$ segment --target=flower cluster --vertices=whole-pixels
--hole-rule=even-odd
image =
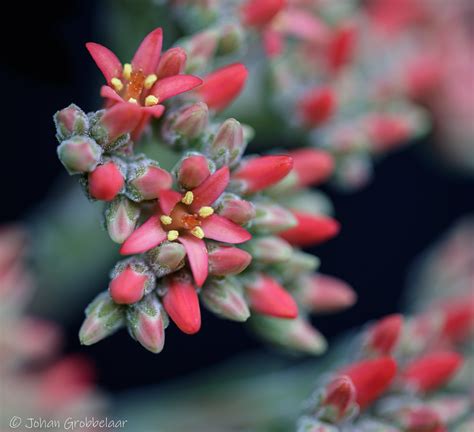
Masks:
[[[25,254],[27,247],[26,235],[22,228],[11,226],[0,227],[0,322],[2,329],[0,333],[0,378],[2,383],[0,393],[2,404],[0,419],[2,430],[7,430],[9,422],[14,415],[24,419],[31,418],[41,418],[46,423],[64,421],[71,415],[77,418],[99,414],[104,404],[103,398],[97,391],[94,384],[94,369],[87,359],[78,355],[71,355],[56,359],[61,343],[62,336],[58,327],[51,322],[35,316],[27,315],[24,311],[34,291],[35,286],[34,279],[25,262]],[[76,430],[92,430],[87,427]]]
[[[390,71],[383,70],[378,56],[374,54],[372,41],[378,37],[368,9],[354,1],[247,0],[237,1],[220,0],[213,2],[200,2],[178,1],[176,5],[179,17],[190,28],[195,29],[199,21],[206,29],[188,39],[189,44],[200,48],[201,66],[214,55],[219,54],[218,33],[225,33],[240,49],[235,56],[245,53],[247,57],[265,56],[267,61],[252,70],[250,87],[258,93],[259,103],[255,103],[255,92],[245,106],[245,112],[251,112],[255,118],[265,106],[276,107],[266,114],[277,116],[281,134],[295,140],[296,134],[301,141],[297,145],[328,149],[335,158],[333,181],[344,188],[359,188],[371,178],[372,159],[392,150],[425,132],[427,121],[424,111],[410,99],[404,90],[386,91],[388,75],[404,66],[389,64]],[[258,91],[270,85],[270,97]],[[264,102],[269,97],[271,104]]]
[[[171,319],[184,333],[195,334],[201,327],[200,300],[212,313],[236,321],[246,321],[252,313],[251,324],[258,334],[275,344],[310,353],[319,353],[325,349],[325,340],[310,324],[307,316],[310,311],[323,312],[335,311],[352,305],[356,296],[349,286],[335,278],[312,273],[318,266],[318,259],[298,249],[323,242],[338,234],[339,224],[330,215],[330,206],[324,196],[308,188],[323,182],[331,175],[334,165],[332,156],[324,150],[305,149],[262,156],[242,156],[253,131],[233,118],[220,122],[213,117],[236,98],[245,84],[248,70],[240,63],[224,66],[200,78],[181,73],[198,66],[206,43],[184,41],[184,48],[173,47],[161,55],[161,29],[156,29],[145,38],[130,64],[122,65],[107,48],[91,43],[86,46],[109,84],[100,90],[107,103],[104,110],[87,114],[73,104],[55,115],[59,143],[58,156],[70,174],[78,174],[88,198],[105,202],[104,220],[110,238],[121,245],[119,252],[127,257],[112,269],[108,290],[98,295],[86,310],[86,318],[80,331],[81,342],[89,346],[125,326],[132,337],[155,354],[164,348],[165,329]],[[164,169],[156,160],[135,151],[136,141],[145,132],[152,118],[159,118],[155,144],[173,148],[179,160],[171,170]],[[162,102],[178,94],[165,107]],[[224,44],[227,33],[218,34]]]

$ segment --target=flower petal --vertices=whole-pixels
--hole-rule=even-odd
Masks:
[[[125,102],[121,96],[117,94],[115,90],[108,86],[105,85],[101,87],[100,93],[101,97],[117,102]]]
[[[156,71],[160,57],[162,45],[162,28],[157,28],[146,36],[141,43],[132,60],[132,65],[133,69],[142,71],[145,76],[153,73]]]
[[[158,98],[159,102],[161,103],[166,100],[179,94],[189,91],[202,84],[202,80],[200,78],[190,75],[175,75],[158,80],[149,93]]]
[[[160,208],[165,215],[169,215],[176,205],[182,198],[181,194],[175,191],[171,190],[163,190],[159,192],[159,204]]]
[[[190,208],[194,211],[198,211],[201,207],[213,204],[225,190],[229,182],[230,175],[228,167],[224,166],[208,177],[197,187],[193,191],[194,199]]]
[[[120,77],[122,72],[122,64],[112,51],[105,47],[96,43],[90,42],[86,44],[87,51],[88,50],[96,64],[101,71],[108,82],[115,77]]]
[[[105,111],[105,113],[99,121],[104,125],[108,132],[108,138],[112,141],[122,135],[134,130],[142,119],[142,112],[140,106],[126,102],[120,102]]]
[[[156,118],[160,118],[162,115],[165,109],[164,105],[155,105],[153,106],[147,107],[143,107],[142,110],[148,114],[149,114]]]
[[[166,234],[161,225],[158,214],[151,217],[143,224],[131,234],[123,244],[120,250],[121,255],[137,254],[145,252],[162,243],[166,238]]]
[[[251,234],[243,228],[231,221],[221,216],[214,214],[203,220],[201,226],[204,232],[206,238],[233,244],[237,244],[245,242],[251,239]]]
[[[190,267],[197,286],[201,287],[207,278],[208,274],[208,255],[205,241],[191,235],[181,235],[178,239],[183,246],[185,247]]]

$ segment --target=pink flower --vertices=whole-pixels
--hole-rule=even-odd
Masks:
[[[400,338],[403,326],[403,316],[399,314],[392,314],[378,321],[375,325],[370,328],[366,338],[366,347],[373,353],[379,355],[389,355],[395,348]]]
[[[120,252],[125,255],[145,252],[159,245],[165,241],[179,241],[185,247],[190,267],[197,285],[202,286],[208,275],[208,252],[205,239],[210,239],[225,243],[236,244],[250,240],[251,236],[246,230],[225,217],[215,214],[212,205],[223,193],[229,182],[229,168],[225,166],[204,179],[197,187],[184,193],[180,193],[171,189],[160,191],[156,213],[152,216],[131,235],[123,244]]]
[[[240,12],[242,21],[245,25],[259,27],[268,24],[286,5],[286,0],[247,0],[241,7]]]
[[[140,118],[133,130],[133,139],[137,139],[152,117],[160,117],[164,110],[163,102],[167,99],[192,89],[200,85],[203,81],[196,76],[180,74],[185,58],[184,50],[178,49],[170,50],[160,59],[162,43],[162,28],[157,28],[146,36],[137,50],[130,64],[122,64],[112,51],[102,45],[90,42],[86,46],[94,60],[106,79],[107,83],[101,90],[101,95],[108,100],[110,104],[127,103],[140,106]]]

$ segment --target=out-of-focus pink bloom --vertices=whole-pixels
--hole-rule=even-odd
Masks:
[[[349,24],[345,24],[334,30],[330,38],[327,48],[327,59],[330,71],[337,72],[351,61],[357,44],[357,28],[353,25]]]
[[[337,107],[337,101],[334,92],[331,88],[314,88],[305,94],[303,98],[298,103],[298,112],[304,124],[310,127],[315,127],[329,120],[334,113]]]
[[[383,318],[370,327],[366,335],[365,348],[370,352],[377,355],[390,355],[395,348],[400,338],[403,325],[403,316],[399,314],[394,314]]]
[[[297,181],[297,187],[303,187],[313,185],[317,185],[327,180],[332,173],[334,168],[334,159],[330,153],[324,150],[308,148],[302,148],[304,149],[295,150],[289,153],[289,155],[293,161],[293,172],[296,173]]]
[[[269,23],[274,18],[276,14],[284,8],[286,4],[286,0],[246,0],[242,5],[240,9],[240,14],[243,24],[249,26],[261,26]]]

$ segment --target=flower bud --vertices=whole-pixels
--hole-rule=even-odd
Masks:
[[[252,260],[252,256],[247,252],[236,247],[208,243],[208,252],[209,274],[215,276],[220,276],[235,275],[240,273],[246,269]]]
[[[186,73],[193,73],[200,69],[205,68],[216,52],[218,40],[218,32],[214,29],[208,29],[194,35],[186,40],[182,45],[186,50],[188,60],[186,64]]]
[[[302,252],[296,249],[293,249],[293,252],[288,261],[276,265],[275,268],[277,270],[286,278],[292,281],[298,276],[302,273],[311,272],[315,271],[320,265],[320,260],[316,256]]]
[[[286,5],[286,0],[246,0],[242,5],[240,11],[241,20],[245,25],[258,27],[269,23]]]
[[[287,349],[294,350],[314,355],[318,355],[324,352],[327,348],[327,344],[323,336],[315,329],[311,325],[308,321],[301,317],[294,319],[282,319],[259,315],[252,315],[251,323],[254,331],[265,340],[273,344]]]
[[[180,330],[187,334],[193,334],[198,332],[201,326],[201,316],[198,297],[196,290],[189,275],[183,273],[172,275],[166,279],[165,284],[167,291],[162,299],[164,308],[170,317]]]
[[[271,236],[266,236],[264,237],[256,237],[245,244],[245,246],[255,261],[266,264],[275,264],[285,262],[290,259],[294,249],[285,241],[277,237]]]
[[[418,392],[428,392],[436,390],[450,380],[462,365],[463,359],[461,355],[456,352],[437,352],[428,354],[409,363],[403,372],[400,381],[403,386]]]
[[[251,309],[261,314],[282,318],[296,318],[298,315],[298,307],[292,296],[276,280],[265,274],[258,274],[247,279],[244,283],[246,293]]]
[[[385,413],[385,417],[387,417],[395,423],[401,430],[409,432],[437,432],[445,430],[442,420],[436,412],[427,406],[423,405],[418,405],[414,406],[404,406],[394,409],[387,413]]]
[[[102,292],[88,306],[85,311],[86,318],[82,325],[79,334],[79,338],[82,345],[91,345],[101,340],[110,335],[123,326],[124,322],[125,312],[124,307],[115,303],[111,298],[107,292]]]
[[[165,330],[168,325],[169,321],[168,317],[156,295],[151,292],[139,302],[128,307],[126,315],[127,319],[127,327],[130,333],[140,344],[153,353],[158,353],[162,351],[165,341]]]
[[[343,419],[355,409],[356,391],[354,385],[349,377],[342,375],[335,378],[325,387],[324,394],[320,403],[320,409],[318,413],[318,418],[333,423],[337,423]]]
[[[158,80],[168,77],[172,76],[177,75],[183,72],[185,66],[186,60],[186,52],[182,48],[176,47],[177,48],[172,48],[166,51],[160,58],[156,74]]]
[[[311,417],[304,416],[299,419],[296,432],[339,432],[339,430],[336,426],[322,422]]]
[[[402,332],[403,322],[403,316],[399,314],[393,314],[382,319],[375,323],[368,331],[365,337],[364,347],[367,352],[375,356],[388,355],[392,353],[396,347]]]
[[[172,184],[172,175],[165,170],[159,167],[158,163],[146,158],[132,163],[129,166],[127,177],[127,196],[134,201],[139,202],[145,200],[157,199],[160,191],[170,189]]]
[[[115,242],[121,244],[131,235],[134,230],[140,214],[140,209],[138,205],[124,196],[119,196],[108,204],[104,212],[106,228],[111,239]]]
[[[89,126],[89,121],[87,116],[79,107],[74,104],[72,104],[67,107],[57,112],[54,116],[54,120],[56,127],[58,142],[69,138],[73,135],[83,135],[87,133]]]
[[[230,220],[239,225],[243,225],[247,223],[255,217],[256,213],[255,206],[251,202],[241,199],[237,195],[229,193],[224,193],[221,198],[217,211],[218,214]]]
[[[244,33],[242,28],[236,24],[230,23],[225,25],[219,29],[219,37],[217,51],[217,55],[228,55],[237,52],[242,46],[244,39]]]
[[[112,161],[108,161],[98,167],[88,175],[88,190],[92,198],[105,201],[112,201],[122,190],[125,183],[124,176],[120,168],[116,162]]]
[[[57,149],[58,156],[70,175],[75,174],[89,172],[93,171],[96,167],[101,159],[102,151],[101,147],[91,138],[84,136],[75,136],[62,142]]]
[[[218,168],[224,165],[232,166],[239,161],[246,147],[246,143],[244,140],[243,129],[240,123],[232,118],[226,120],[220,127],[208,149],[208,153],[215,162]]]
[[[316,88],[306,93],[304,97],[299,101],[297,109],[299,116],[304,124],[309,127],[315,127],[327,121],[335,113],[337,101],[333,90],[329,88]]]
[[[109,292],[112,299],[119,304],[130,304],[138,302],[146,294],[152,291],[155,287],[155,276],[149,270],[145,263],[138,260],[132,259],[119,262],[111,273],[112,278],[109,287]]]
[[[171,129],[180,136],[189,139],[194,139],[201,135],[204,131],[208,124],[209,118],[208,108],[206,104],[202,102],[199,102],[192,105],[180,109],[174,118]]]
[[[327,50],[327,57],[328,65],[332,72],[336,72],[348,63],[352,59],[356,45],[357,39],[357,30],[355,26],[346,23],[335,31],[329,42]]]
[[[287,156],[273,156],[267,156],[257,157],[243,161],[239,168],[233,173],[232,180],[239,182],[239,188],[242,193],[254,193],[267,188],[277,183],[289,174],[293,165],[292,159]]]
[[[200,294],[201,299],[207,308],[218,316],[228,319],[241,322],[245,321],[249,318],[250,314],[247,304],[243,295],[242,287],[235,278],[226,277],[222,279],[211,278],[206,283]]]
[[[181,161],[176,170],[176,174],[178,182],[185,190],[192,190],[201,184],[209,177],[210,173],[209,162],[206,157],[198,154],[186,157]]]
[[[269,203],[256,203],[255,206],[256,215],[252,222],[252,228],[260,234],[270,234],[277,233],[281,231],[285,231],[297,225],[297,221],[292,212],[281,206]]]
[[[334,169],[334,160],[331,154],[323,150],[311,148],[304,148],[290,152],[289,155],[293,160],[293,171],[296,175],[297,181],[296,187],[301,187],[317,185],[325,181],[332,173]]]
[[[356,300],[356,295],[352,288],[346,283],[336,278],[330,276],[319,274],[311,276],[302,276],[296,282],[297,288],[295,292],[295,296],[301,303],[314,312],[319,313],[331,313],[352,306]]]
[[[183,245],[177,242],[165,242],[160,245],[148,251],[146,255],[148,263],[153,270],[157,277],[161,277],[182,268],[185,264],[186,251]]]
[[[465,394],[456,395],[452,394],[447,395],[442,395],[431,398],[425,404],[436,413],[442,421],[444,423],[451,424],[465,417],[470,412],[471,406],[471,401],[469,395]]]

